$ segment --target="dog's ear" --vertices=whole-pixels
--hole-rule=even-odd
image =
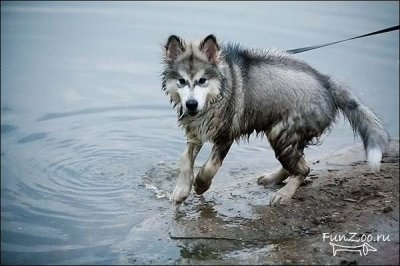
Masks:
[[[170,61],[172,61],[176,59],[185,49],[184,48],[184,44],[183,40],[179,37],[175,35],[170,35],[165,46],[165,51],[166,59]]]
[[[219,58],[219,51],[220,49],[217,41],[215,36],[213,34],[209,34],[200,44],[200,50],[206,54],[208,59],[210,63],[214,64],[218,62]]]

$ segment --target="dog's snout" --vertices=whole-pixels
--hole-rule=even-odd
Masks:
[[[197,100],[193,99],[190,99],[186,101],[186,105],[187,109],[191,111],[195,111],[197,109],[198,105],[198,104]]]

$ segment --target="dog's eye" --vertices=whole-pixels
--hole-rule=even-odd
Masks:
[[[186,84],[186,80],[181,78],[179,79],[178,80],[179,84],[181,85],[185,85]]]
[[[200,85],[204,85],[207,81],[207,79],[205,78],[200,78],[198,82]]]

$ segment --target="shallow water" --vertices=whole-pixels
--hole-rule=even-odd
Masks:
[[[176,122],[176,114],[160,89],[161,47],[169,34],[174,33],[187,38],[199,38],[211,32],[222,40],[239,42],[252,47],[291,49],[343,39],[399,24],[399,6],[397,2],[307,2],[231,2],[125,2],[75,3],[61,2],[1,2],[1,263],[102,263],[159,263],[188,262],[187,247],[183,247],[165,236],[174,220],[180,219],[167,200],[179,171],[177,161],[185,145],[185,139]],[[381,116],[391,136],[399,137],[399,32],[392,32],[335,45],[298,55],[317,69],[347,83],[363,101]],[[249,142],[233,146],[209,191],[202,197],[191,197],[187,215],[197,219],[201,210],[219,222],[224,215],[234,217],[239,209],[242,216],[252,217],[251,207],[240,202],[240,195],[232,195],[232,201],[220,202],[214,197],[218,189],[280,166],[265,139],[251,137]],[[360,141],[354,138],[348,123],[341,118],[321,146],[313,146],[306,153],[308,159],[313,160]],[[260,193],[260,200],[253,204],[263,204],[272,191],[259,188],[254,182],[254,193]],[[196,167],[206,160],[211,146],[207,144],[200,153]],[[220,255],[189,254],[199,259],[215,259]],[[176,230],[189,230],[176,224]]]

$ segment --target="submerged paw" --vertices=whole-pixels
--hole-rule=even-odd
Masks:
[[[201,179],[197,178],[194,183],[194,189],[197,195],[201,195],[202,194],[208,190],[211,184],[211,180],[209,181],[205,181]]]
[[[170,201],[175,205],[179,205],[180,204],[186,200],[190,193],[190,189],[180,187],[176,187],[170,197]]]

